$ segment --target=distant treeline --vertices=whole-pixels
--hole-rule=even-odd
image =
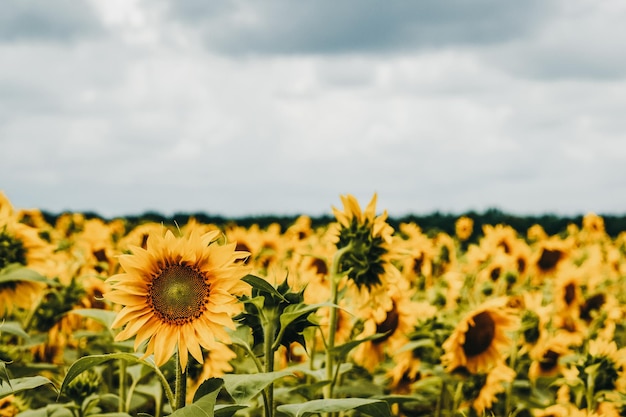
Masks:
[[[569,224],[574,224],[581,228],[583,215],[571,216],[562,216],[551,214],[524,216],[508,214],[498,209],[489,209],[481,213],[472,211],[458,214],[436,212],[420,215],[407,215],[388,219],[389,224],[397,229],[400,223],[415,223],[426,233],[445,232],[451,235],[455,233],[455,221],[463,215],[472,218],[474,222],[474,240],[482,233],[482,225],[494,225],[501,224],[510,226],[523,236],[531,226],[537,224],[543,227],[548,235],[556,235],[564,232]],[[286,230],[300,216],[296,215],[265,215],[230,218],[224,216],[201,213],[176,213],[171,216],[166,216],[157,212],[150,211],[140,215],[131,215],[123,217],[131,228],[142,223],[149,222],[184,225],[192,218],[203,224],[213,224],[222,227],[235,224],[244,227],[249,227],[255,224],[264,229],[271,224],[276,223],[280,225],[282,230]],[[598,214],[604,219],[605,227],[607,234],[614,238],[621,232],[626,231],[626,215],[606,215]],[[334,220],[334,216],[328,215],[321,216],[310,216],[313,228],[326,225]],[[43,216],[49,224],[54,224],[61,213],[56,214],[44,211]],[[83,213],[86,218],[99,218],[105,220],[111,220],[92,212]]]

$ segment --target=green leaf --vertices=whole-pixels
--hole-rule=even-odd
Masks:
[[[26,333],[18,322],[12,321],[7,322],[0,323],[0,333],[8,333],[22,338],[26,340],[30,340],[30,336]]]
[[[262,278],[249,274],[242,278],[242,280],[261,292],[269,294],[276,297],[281,300],[288,303],[288,300],[275,288],[269,282]]]
[[[168,417],[214,417],[214,410],[218,394],[221,388],[221,384],[217,389],[203,396],[197,401],[191,404],[177,410]]]
[[[2,386],[4,382],[7,382],[10,387],[11,387],[11,380],[6,367],[6,362],[2,361],[0,361],[0,386]]]
[[[204,380],[198,387],[194,395],[193,402],[210,393],[216,390],[220,390],[224,385],[224,379],[214,377]]]
[[[67,312],[70,313],[77,314],[84,317],[93,319],[101,324],[110,330],[112,324],[114,320],[117,315],[117,313],[113,311],[100,309],[74,309]]]
[[[434,340],[427,338],[423,338],[425,339],[414,340],[416,341],[411,341],[406,344],[397,351],[399,352],[397,353],[406,351],[411,350],[411,351],[418,348],[427,347],[432,348],[430,347],[435,347],[435,343]]]
[[[89,414],[89,417],[132,417],[130,414],[122,412],[113,412],[109,413],[103,413],[93,414]]]
[[[60,395],[70,382],[83,372],[91,368],[112,360],[123,360],[132,364],[142,364],[160,373],[160,371],[153,361],[144,360],[139,358],[138,354],[126,353],[112,353],[110,354],[94,355],[82,357],[73,363],[68,370],[62,383],[59,393]]]
[[[50,384],[54,387],[52,381],[42,376],[32,376],[28,377],[15,378],[10,380],[10,384],[0,384],[0,398],[3,398],[7,396],[18,392],[32,389],[40,387],[46,385]]]
[[[280,317],[280,323],[282,328],[285,328],[294,321],[301,317],[301,316],[310,314],[315,312],[320,307],[332,306],[335,304],[329,303],[320,303],[311,305],[299,304],[291,305],[287,306],[283,312]]]
[[[22,281],[39,282],[43,283],[52,284],[53,282],[44,276],[35,271],[20,264],[15,263],[9,265],[2,269],[0,269],[0,284],[2,283],[14,281]]]
[[[294,372],[301,372],[311,377],[317,381],[324,381],[329,384],[331,382],[325,379],[327,377],[325,368],[315,369],[310,369],[310,364],[306,363],[302,363],[291,366],[285,369]],[[350,363],[342,363],[339,367],[338,375],[342,375],[355,367]]]
[[[240,325],[233,331],[227,328],[227,332],[228,332],[231,339],[232,344],[239,346],[245,349],[246,351],[251,352],[252,348],[249,342],[251,335],[251,330],[249,326],[244,325]]]
[[[365,414],[375,417],[391,417],[391,413],[388,405],[386,402],[378,400],[361,398],[346,398],[342,399],[324,399],[314,400],[298,404],[287,404],[278,406],[277,410],[293,417],[305,417],[316,414],[348,411],[356,409]]]
[[[214,407],[215,417],[232,417],[238,410],[248,407],[244,405],[230,404],[219,404]]]
[[[275,381],[289,375],[294,376],[290,371],[283,370],[274,372],[251,374],[227,374],[222,377],[224,380],[225,388],[237,404],[246,404],[268,386]]]
[[[386,336],[386,333],[376,333],[376,334],[365,337],[361,339],[351,341],[338,346],[336,346],[332,349],[332,353],[339,357],[346,357],[350,351],[360,344],[365,342],[374,340],[379,339]]]

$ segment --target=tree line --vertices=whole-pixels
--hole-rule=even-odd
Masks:
[[[464,216],[471,218],[474,222],[474,239],[482,234],[482,226],[502,224],[514,228],[520,235],[524,236],[530,227],[537,224],[541,226],[549,236],[564,233],[569,224],[574,224],[581,228],[583,215],[565,216],[552,214],[530,215],[515,215],[496,209],[489,209],[482,212],[471,211],[462,213],[443,213],[438,211],[427,214],[412,214],[389,218],[388,223],[396,229],[402,223],[415,223],[426,233],[444,232],[453,235],[455,231],[455,222],[459,217]],[[232,225],[238,225],[247,228],[257,224],[260,228],[265,228],[274,223],[281,225],[281,230],[285,230],[295,222],[299,215],[261,215],[238,217],[229,217],[198,212],[189,213],[181,212],[168,216],[154,211],[150,211],[142,214],[123,216],[129,228],[147,222],[154,222],[172,225],[182,225],[187,223],[191,218],[195,218],[198,222],[206,224],[214,224],[220,227],[226,227]],[[598,214],[604,219],[606,233],[613,238],[626,230],[626,215],[609,215]],[[319,216],[309,216],[313,228],[322,227],[333,221],[334,217],[329,214]],[[55,224],[56,220],[62,213],[54,213],[43,211],[44,219],[50,224]],[[108,221],[113,219],[103,217],[94,212],[84,212],[85,218],[97,218]]]

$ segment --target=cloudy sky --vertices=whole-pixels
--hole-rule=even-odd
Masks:
[[[378,207],[392,214],[480,211],[493,207],[517,214],[626,213],[626,2],[619,0],[530,0],[516,3],[496,0],[315,0],[243,0],[218,2],[190,0],[3,0],[0,9],[0,188],[16,207],[97,212],[106,216],[142,213],[150,209],[165,213],[198,211],[229,216],[268,214],[330,214],[341,194],[352,193],[364,204],[378,192]]]

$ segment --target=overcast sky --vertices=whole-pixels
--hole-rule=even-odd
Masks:
[[[390,214],[480,211],[493,207],[515,214],[625,214],[626,202],[626,3],[622,0],[532,0],[512,3],[498,0],[315,0],[246,0],[217,2],[198,0],[3,0],[0,9],[0,187],[16,207],[97,212],[105,216],[139,214],[152,209],[165,214],[198,211],[229,216],[269,214],[331,214],[331,206],[341,206],[339,195],[351,192],[365,205],[376,191],[379,211],[387,208]]]

